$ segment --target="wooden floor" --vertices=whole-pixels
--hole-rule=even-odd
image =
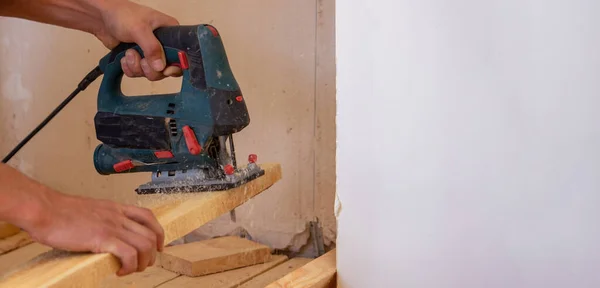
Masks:
[[[250,288],[266,287],[270,288],[285,287],[310,287],[331,288],[335,287],[335,249],[316,259],[306,258],[289,258],[283,255],[264,255],[264,246],[241,238],[233,237],[223,237],[204,241],[180,245],[169,247],[163,252],[176,258],[160,257],[156,264],[143,272],[121,277],[113,275],[107,277],[94,287],[106,288],[161,287],[159,288],[188,287],[202,287],[225,288],[231,287]],[[14,267],[26,262],[52,249],[34,242],[0,255],[0,275]],[[196,269],[201,276],[189,276],[171,271],[178,262],[211,269]],[[177,250],[188,250],[185,256],[178,256]],[[0,239],[0,244],[4,243],[8,238]],[[214,273],[215,269],[224,271]],[[169,266],[169,270],[161,268]],[[254,262],[247,261],[254,258]]]

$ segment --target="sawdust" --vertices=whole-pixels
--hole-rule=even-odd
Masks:
[[[28,270],[30,268],[39,265],[52,262],[58,261],[65,258],[80,255],[85,255],[89,253],[77,252],[71,252],[60,250],[55,249],[41,254],[27,262],[23,264],[12,267],[13,268],[0,276],[0,282],[11,277]]]

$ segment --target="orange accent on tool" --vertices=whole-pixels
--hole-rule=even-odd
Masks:
[[[131,160],[127,160],[120,162],[113,165],[114,170],[119,173],[125,171],[129,170],[135,167],[135,166]]]
[[[179,65],[175,65],[177,66],[181,67],[180,68],[185,70],[189,68],[189,64],[188,60],[187,55],[184,51],[180,51],[179,50],[178,55],[180,61]]]
[[[243,101],[243,96],[238,96],[234,99],[236,99],[236,101],[241,102]]]
[[[187,146],[189,151],[192,155],[198,155],[201,151],[202,149],[193,131],[190,127],[186,125],[182,129],[186,143]]]
[[[248,158],[248,161],[251,163],[256,163],[257,159],[257,155],[255,154],[250,154]]]
[[[234,167],[230,164],[229,164],[224,167],[224,172],[228,175],[232,175],[234,172]]]
[[[172,152],[170,151],[156,151],[154,153],[157,158],[162,159],[173,158],[174,156]]]
[[[206,26],[212,33],[214,37],[218,37],[219,35],[218,31],[214,27],[210,25],[206,25]]]

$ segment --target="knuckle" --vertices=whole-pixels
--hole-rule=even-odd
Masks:
[[[140,249],[145,253],[149,252],[153,250],[153,246],[151,241],[143,241],[138,245],[140,245]]]
[[[134,249],[130,249],[132,248],[128,249],[124,252],[123,253],[123,258],[126,260],[124,261],[130,264],[135,266],[136,261],[137,263],[137,256],[138,258],[137,251]]]

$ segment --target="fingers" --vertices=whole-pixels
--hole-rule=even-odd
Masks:
[[[121,269],[117,273],[118,276],[124,276],[136,272],[138,269],[138,257],[136,249],[132,246],[127,244],[123,241],[115,237],[114,237],[106,241],[102,242],[100,250],[104,253],[109,253],[113,255],[119,259],[121,263]]]
[[[121,60],[123,71],[128,77],[144,77],[144,72],[141,66],[141,57],[138,52],[132,49],[126,50],[125,56]]]
[[[168,77],[178,77],[182,76],[183,72],[182,69],[176,66],[168,66],[163,72],[164,75]]]
[[[158,245],[157,236],[153,231],[146,227],[132,220],[127,219],[123,225],[125,229],[141,237],[145,238],[145,242],[150,243],[150,251],[138,251],[145,254],[150,253],[151,257],[149,262],[147,262],[149,267],[153,265],[156,257],[157,245]]]
[[[133,232],[126,228],[119,231],[119,239],[134,248],[136,253],[137,259],[137,267],[131,272],[140,272],[144,271],[147,267],[151,265],[155,262],[156,254],[156,246],[154,242],[140,234]]]
[[[156,81],[161,80],[168,76],[178,77],[182,75],[181,69],[176,67],[167,67],[167,63],[162,45],[154,34],[154,30],[160,27],[179,25],[179,22],[174,18],[159,12],[155,11],[150,18],[150,25],[141,25],[134,29],[132,36],[135,43],[139,45],[142,50],[144,55],[144,59],[139,59],[141,58],[137,52],[133,50],[128,51],[131,55],[126,56],[129,60],[121,63],[125,74],[130,77],[145,77],[152,81]]]
[[[144,54],[144,58],[146,58],[150,67],[156,72],[161,72],[166,66],[166,61],[163,49],[161,44],[153,33],[152,27],[148,26],[139,26],[142,28],[139,28],[133,33],[134,41],[139,45],[142,50]]]
[[[152,81],[156,81],[161,80],[167,77],[180,77],[183,73],[182,69],[176,66],[169,66],[165,68],[162,72],[158,72],[153,69],[148,62],[148,59],[144,58],[142,59],[140,55],[137,51],[133,49],[126,50],[126,55],[121,59],[121,63],[122,69],[125,75],[129,77],[145,77]]]
[[[147,58],[145,58],[141,60],[141,67],[146,78],[151,81],[156,81],[164,79],[166,77],[160,72],[158,72],[151,68]]]
[[[147,209],[133,206],[129,206],[124,209],[123,214],[124,212],[125,216],[138,223],[146,227],[152,231],[156,237],[156,246],[158,251],[162,251],[164,247],[164,231],[162,227],[151,211]]]

